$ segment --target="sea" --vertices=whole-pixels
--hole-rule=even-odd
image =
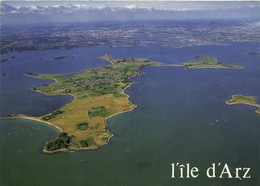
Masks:
[[[25,76],[25,72],[42,73],[76,73],[88,68],[97,68],[110,64],[99,56],[107,54],[116,58],[135,57],[145,57],[151,60],[172,64],[179,64],[189,61],[196,60],[196,56],[210,56],[228,64],[245,66],[243,70],[223,69],[202,69],[186,70],[182,67],[165,66],[161,67],[150,67],[142,69],[143,75],[129,79],[135,83],[124,92],[130,96],[130,101],[138,106],[132,111],[114,116],[107,121],[108,130],[114,134],[109,143],[95,150],[73,151],[48,154],[42,152],[45,142],[56,137],[58,133],[56,129],[40,122],[21,119],[0,119],[0,185],[114,185],[164,185],[206,185],[217,186],[236,185],[255,186],[260,185],[260,115],[255,112],[256,107],[242,104],[228,105],[225,102],[237,94],[249,96],[256,96],[259,104],[260,90],[260,56],[247,54],[260,51],[260,43],[248,42],[226,42],[224,46],[214,45],[177,48],[163,46],[159,44],[150,44],[146,46],[124,47],[97,46],[64,50],[27,51],[3,54],[2,59],[9,58],[10,60],[2,63],[0,70],[2,74],[0,80],[0,115],[3,116],[14,113],[19,113],[31,116],[40,116],[51,112],[72,101],[73,97],[67,95],[49,96],[36,92],[32,92],[32,88],[55,82],[51,80],[43,80]],[[190,175],[187,179],[187,163],[189,167],[189,175],[192,167],[196,167],[198,176],[194,178]],[[209,178],[206,170],[216,164],[215,177]],[[54,57],[72,55],[76,57],[53,61]],[[243,168],[250,168],[250,178],[243,178],[244,174]],[[236,177],[236,168],[242,169]],[[173,163],[175,168],[175,177],[173,178]],[[227,178],[229,169],[232,178]],[[181,178],[181,170],[183,170],[183,178]],[[15,59],[10,59],[14,55]]]

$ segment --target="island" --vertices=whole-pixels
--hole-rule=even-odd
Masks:
[[[0,59],[0,63],[7,61],[9,60],[7,59]]]
[[[9,60],[8,58],[3,58],[5,59],[0,59],[0,63],[5,62]],[[14,59],[16,58],[16,56],[12,56],[9,58]]]
[[[128,79],[142,74],[141,69],[153,66],[166,66],[185,67],[186,69],[203,68],[224,68],[222,63],[218,63],[216,59],[208,57],[203,57],[205,63],[200,61],[195,63],[199,66],[190,68],[189,65],[196,62],[189,62],[182,64],[167,64],[160,62],[152,61],[146,58],[131,58],[115,59],[111,56],[105,55],[100,58],[111,63],[111,64],[103,67],[87,69],[76,74],[43,74],[28,72],[25,74],[31,77],[43,79],[52,79],[56,81],[51,84],[42,84],[42,86],[33,88],[32,90],[48,95],[59,95],[64,94],[73,96],[74,100],[61,108],[53,112],[40,117],[30,117],[19,114],[10,114],[4,118],[20,118],[29,119],[42,122],[53,126],[61,132],[54,140],[46,142],[43,151],[49,153],[71,150],[94,149],[108,143],[113,134],[107,130],[106,120],[111,117],[121,113],[133,110],[136,106],[128,100],[129,96],[123,91],[133,83]],[[238,69],[242,69],[237,66],[231,66],[231,68]],[[224,64],[227,69],[230,65]],[[215,66],[212,65],[214,62]]]
[[[203,60],[197,61],[192,61],[184,63],[185,69],[191,70],[190,69],[207,68],[220,68],[237,69],[243,69],[243,67],[241,66],[233,65],[229,65],[225,63],[221,62],[220,62],[216,59],[211,57],[203,56],[198,56]]]
[[[67,58],[71,58],[75,56],[72,55],[68,55],[66,56],[62,56],[52,58],[55,60],[61,60]]]
[[[29,117],[27,116],[14,114],[8,117],[16,117],[40,121],[55,127],[60,131],[60,134],[54,139],[46,143],[44,147],[44,152],[52,153],[52,152],[72,150],[91,149],[95,149],[99,146],[105,145],[113,135],[107,130],[106,121],[109,118],[117,114],[133,110],[136,106],[129,101],[129,96],[124,93],[124,90],[132,84],[129,78],[143,74],[139,71],[143,68],[151,66],[165,66],[166,64],[159,62],[151,61],[146,58],[134,58],[114,59],[110,56],[106,55],[99,58],[109,61],[111,64],[103,67],[87,69],[74,75],[62,74],[40,74],[27,72],[26,75],[36,78],[47,79],[54,79],[55,83],[32,89],[35,91],[43,93],[47,95],[53,95],[68,94],[73,96],[74,98],[73,102],[67,104],[63,107],[49,114],[39,117]]]
[[[260,108],[260,104],[257,104],[256,101],[256,97],[252,96],[236,95],[232,95],[232,99],[227,101],[226,100],[226,104],[230,105],[237,104],[245,104],[254,106],[258,108]],[[260,110],[256,110],[256,113],[260,114]]]
[[[260,53],[255,52],[252,52],[248,53],[248,55],[260,55]]]

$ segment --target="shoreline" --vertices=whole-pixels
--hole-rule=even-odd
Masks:
[[[133,103],[134,107],[133,108],[128,110],[122,111],[118,113],[112,114],[114,115],[109,116],[106,118],[105,119],[105,123],[106,129],[111,135],[108,139],[106,144],[104,144],[104,145],[108,144],[110,140],[114,135],[114,134],[110,132],[107,128],[107,120],[117,115],[127,112],[133,111],[138,105],[134,104]],[[133,84],[135,83],[131,83],[131,84],[125,87],[121,92],[122,93],[126,95],[127,95],[127,96],[128,101],[130,96],[124,92],[127,88],[128,88]]]
[[[227,101],[225,102],[227,105],[231,105],[240,104],[249,105],[257,108],[260,109],[260,105],[258,104],[256,105],[248,103],[241,102],[231,103],[227,103]],[[259,110],[254,111],[258,114],[260,114],[259,111]]]
[[[59,81],[55,78],[43,78],[35,76],[29,75],[25,73],[25,76],[35,78],[40,79],[44,80],[42,79],[48,79],[56,81],[50,84],[52,84],[57,82]]]
[[[17,115],[19,116],[7,117],[0,117],[0,119],[23,119],[35,121],[40,122],[44,124],[46,124],[55,128],[59,131],[61,132],[65,132],[64,131],[62,128],[55,125],[47,121],[42,120],[38,118],[30,116],[27,116],[23,115],[25,116],[21,116]]]
[[[47,151],[44,147],[42,151],[44,153],[51,154],[59,152],[66,152],[75,151],[90,150],[94,150],[98,148],[99,146],[95,147],[89,147],[75,148],[67,148],[69,149],[65,148],[59,149],[52,151]]]
[[[185,70],[189,70],[204,69],[224,69],[239,70],[244,69],[244,67],[239,68],[225,67],[199,67],[188,69],[184,66]]]
[[[259,108],[260,108],[260,105],[258,104],[254,105],[256,104],[252,104],[243,102],[229,103],[227,102],[229,101],[224,102],[228,105],[242,104],[244,104],[252,106]]]
[[[228,105],[242,104],[252,106],[257,108],[260,109],[260,104],[250,104],[252,103],[239,102],[229,103],[227,102],[233,100],[235,96],[233,95],[232,94],[232,99],[226,101],[225,103]],[[256,113],[259,114],[260,114],[259,110],[255,110]]]
[[[50,95],[45,93],[38,90],[29,89],[34,92],[40,93],[47,96],[54,96],[63,95],[61,96],[69,95],[73,97],[73,100],[70,102],[64,105],[64,106],[70,103],[73,103],[77,98],[74,94],[68,93],[54,94]]]
[[[70,102],[66,104],[73,103],[76,99],[77,98],[74,94],[68,93],[53,94],[51,94],[51,95],[40,91],[38,90],[33,90],[33,88],[29,89],[34,92],[40,93],[47,96],[63,95],[69,95],[73,97],[73,100]],[[54,78],[42,78],[35,76],[31,76],[25,73],[25,77],[26,76],[39,79],[48,79],[56,81],[52,83],[51,84],[58,82],[58,80]]]
[[[50,122],[46,121],[36,118],[27,116],[19,117],[22,119],[26,119],[36,121],[41,122],[45,124],[47,124],[54,127],[60,131],[61,132],[65,132],[63,131],[65,130],[60,127],[55,125]]]
[[[230,101],[234,99],[235,97],[235,95],[232,95],[232,99],[226,101],[225,103],[228,105],[240,104],[244,104],[249,105],[260,108],[260,104],[254,104],[242,102],[228,103],[228,101]]]

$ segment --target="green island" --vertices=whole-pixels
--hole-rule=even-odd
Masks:
[[[254,106],[258,108],[260,108],[260,104],[257,104],[256,102],[256,98],[254,96],[250,96],[236,95],[232,95],[232,99],[227,101],[226,100],[226,104],[230,105],[237,104],[245,104]],[[256,113],[260,114],[260,110],[256,110]]]
[[[67,58],[71,58],[75,56],[72,55],[68,55],[66,56],[62,56],[52,58],[55,60],[61,60]]]
[[[26,75],[31,77],[43,79],[53,79],[56,81],[51,84],[44,84],[40,87],[32,89],[47,95],[55,95],[68,94],[73,96],[74,100],[61,108],[53,112],[40,117],[30,117],[19,114],[10,114],[4,118],[20,118],[29,119],[42,122],[53,126],[61,132],[56,138],[46,143],[43,151],[49,153],[71,150],[94,149],[108,143],[113,134],[107,131],[106,120],[114,115],[133,110],[136,106],[129,101],[129,96],[123,91],[133,83],[129,79],[129,78],[143,74],[139,71],[143,68],[151,66],[170,66],[185,67],[186,69],[203,68],[224,68],[222,63],[219,64],[216,59],[208,57],[202,57],[208,64],[201,64],[204,63],[200,61],[194,62],[190,62],[182,64],[167,64],[150,60],[146,58],[131,58],[115,59],[111,56],[106,55],[99,58],[109,61],[111,64],[103,67],[87,69],[76,74],[42,74],[27,72]],[[242,69],[238,66],[230,66],[225,64],[224,66],[236,69]],[[200,65],[191,68],[188,64],[200,64]],[[215,67],[212,63],[217,64]]]
[[[237,69],[243,69],[243,67],[241,66],[233,65],[229,65],[225,63],[221,62],[220,62],[216,59],[211,57],[203,56],[198,56],[203,59],[199,61],[194,61],[183,63],[186,69],[190,69],[207,68],[220,68]]]
[[[74,96],[74,101],[55,111],[46,115],[39,117],[29,117],[22,115],[11,115],[8,117],[17,117],[39,121],[49,124],[57,128],[61,133],[53,140],[46,143],[44,148],[44,152],[52,152],[72,150],[90,149],[94,149],[100,146],[107,144],[112,134],[107,130],[106,123],[106,119],[120,113],[133,110],[136,106],[128,100],[129,96],[124,93],[125,89],[133,83],[128,80],[131,77],[137,76],[143,74],[139,71],[143,68],[151,66],[167,66],[164,63],[152,61],[146,58],[134,58],[114,59],[110,56],[106,55],[99,58],[109,61],[112,64],[98,68],[87,69],[77,74],[70,76],[67,74],[40,74],[27,72],[26,75],[29,76],[42,79],[54,79],[55,83],[32,89],[34,90],[49,95],[69,94]]]

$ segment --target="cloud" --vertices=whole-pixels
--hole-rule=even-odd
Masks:
[[[135,5],[128,5],[124,7],[128,9],[134,9],[138,7]]]
[[[26,6],[19,6],[15,7],[2,3],[2,5],[1,10],[2,14],[15,14],[22,13],[20,14],[41,13],[45,13],[47,14],[60,12],[65,13],[70,13],[75,12],[75,13],[84,11],[103,10],[109,10],[114,12],[118,11],[131,10],[140,10],[144,11],[145,10],[149,11],[153,10],[162,11],[203,11],[215,10],[232,9],[254,8],[260,8],[260,4],[247,5],[234,7],[224,7],[226,6],[220,7],[172,7],[172,6],[160,8],[161,7],[142,6],[138,6],[135,4],[130,4],[122,6],[113,7],[109,7],[104,5],[99,5],[77,4],[73,4],[65,6],[60,5],[46,6],[42,7],[34,5]]]
[[[250,18],[255,17],[260,18],[259,12],[260,10],[260,3],[236,4],[236,6],[230,6],[230,4],[222,4],[222,6],[214,6],[208,2],[207,6],[198,6],[201,5],[197,3],[189,4],[177,4],[173,3],[168,6],[167,2],[164,6],[155,6],[162,4],[146,3],[141,3],[119,3],[114,5],[103,3],[96,3],[81,4],[77,3],[73,4],[62,4],[43,6],[34,5],[18,6],[11,6],[5,3],[1,3],[1,21],[3,24],[30,23],[67,22],[82,22],[95,21],[118,20],[133,20],[170,19],[174,20],[183,19],[219,19]]]

